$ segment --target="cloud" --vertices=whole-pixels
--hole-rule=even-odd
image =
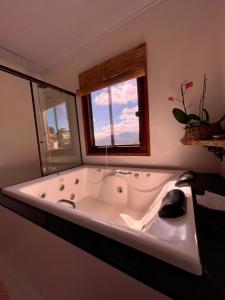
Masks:
[[[137,88],[136,79],[132,79],[125,82],[114,85],[111,88],[112,100],[113,104],[126,104],[129,102],[137,102],[137,96],[138,98],[137,92]],[[104,89],[104,91],[98,95],[94,96],[94,100],[95,104],[100,105],[108,105],[109,103],[108,97],[108,93],[106,89]]]
[[[125,107],[121,112],[120,117],[119,115],[120,122],[114,124],[113,129],[114,127],[114,134],[116,135],[121,133],[130,132],[139,132],[139,118],[135,116],[135,112],[138,110],[138,106],[134,106],[136,107],[129,108]],[[95,137],[96,141],[100,139],[110,135],[111,134],[110,125],[106,126],[103,126],[99,131],[95,132]]]
[[[124,121],[127,122],[131,120],[136,121],[137,119],[137,118],[135,114],[138,110],[138,106],[136,105],[135,107],[129,108],[125,107],[122,111],[119,118]]]

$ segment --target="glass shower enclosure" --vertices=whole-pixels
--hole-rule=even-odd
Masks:
[[[43,84],[33,82],[32,87],[35,109],[37,130],[38,132],[39,147],[41,159],[42,171],[43,175],[47,175],[82,165],[81,155],[79,132],[77,114],[75,102],[75,95],[57,90],[53,88]]]

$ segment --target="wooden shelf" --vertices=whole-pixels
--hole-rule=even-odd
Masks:
[[[182,144],[187,145],[198,145],[208,147],[223,147],[221,148],[225,147],[225,139],[223,140],[190,140],[182,139],[181,142]]]
[[[187,145],[198,145],[200,146],[207,147],[209,152],[211,152],[215,154],[221,161],[223,161],[223,157],[225,154],[225,139],[217,140],[188,140],[183,138],[181,141],[182,144]]]

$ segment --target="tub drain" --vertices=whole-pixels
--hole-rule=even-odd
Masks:
[[[46,197],[46,192],[41,192],[40,194],[39,192],[39,197],[43,199]]]
[[[70,196],[70,200],[74,200],[75,198],[75,194],[73,192]]]
[[[123,189],[120,185],[118,188],[117,186],[117,191],[118,193],[122,193],[123,191]]]
[[[59,187],[59,191],[63,191],[65,189],[65,185],[63,184],[62,183]]]

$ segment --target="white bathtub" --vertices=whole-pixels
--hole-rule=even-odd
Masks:
[[[162,199],[169,190],[173,189],[176,179],[181,173],[181,171],[144,169],[124,169],[83,166],[74,169],[12,186],[3,189],[2,192],[17,199],[97,232],[135,248],[185,270],[199,276],[202,272],[199,255],[195,225],[192,196],[190,187],[179,188],[185,193],[187,200],[187,212],[184,216],[172,219],[161,219],[158,215],[158,211],[161,205]]]

